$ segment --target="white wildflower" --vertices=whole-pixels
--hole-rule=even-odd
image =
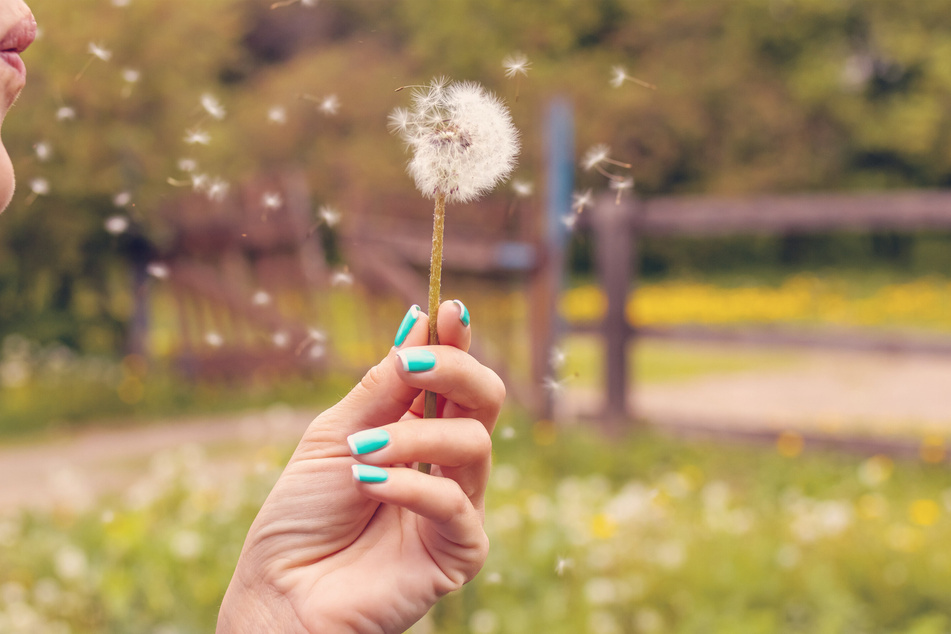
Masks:
[[[210,134],[201,128],[194,128],[187,131],[184,140],[185,143],[191,145],[197,144],[202,145],[208,145],[211,140]]]
[[[104,224],[105,230],[112,235],[117,236],[127,231],[130,225],[128,218],[117,215],[116,216],[112,216],[107,219]]]
[[[511,78],[517,75],[526,75],[531,63],[525,55],[520,52],[516,52],[509,55],[504,58],[502,64],[505,69],[505,76]]]
[[[412,111],[397,109],[390,118],[392,128],[400,132],[413,154],[408,169],[423,196],[434,198],[441,193],[448,202],[468,202],[492,189],[511,172],[515,165],[519,146],[518,135],[507,109],[498,99],[478,84],[471,82],[449,84],[446,80],[435,79],[428,88],[415,91]]]
[[[88,45],[87,50],[89,54],[103,61],[109,61],[112,56],[112,52],[101,45],[91,42]]]
[[[50,194],[51,189],[49,181],[44,178],[38,177],[31,180],[29,185],[33,194],[38,196]]]
[[[318,211],[318,215],[323,222],[329,227],[332,227],[339,223],[341,216],[340,212],[331,207],[323,204]]]
[[[222,104],[217,100],[215,96],[209,93],[206,93],[201,96],[200,101],[202,107],[210,116],[216,120],[223,120],[226,114],[226,111]]]
[[[76,116],[76,112],[74,108],[67,106],[61,106],[57,111],[55,117],[58,122],[66,121],[75,120]]]
[[[284,125],[287,121],[287,113],[286,108],[278,105],[270,107],[267,114],[267,119],[268,123],[279,125]]]

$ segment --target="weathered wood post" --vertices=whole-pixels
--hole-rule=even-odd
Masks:
[[[635,199],[616,200],[614,196],[604,196],[599,199],[594,209],[593,223],[596,242],[596,254],[599,276],[604,291],[607,297],[607,310],[602,323],[605,361],[605,397],[603,419],[605,431],[613,435],[619,435],[624,424],[632,418],[632,413],[628,407],[628,373],[627,368],[628,344],[634,332],[627,321],[625,312],[635,252],[633,236],[633,218],[637,203]]]

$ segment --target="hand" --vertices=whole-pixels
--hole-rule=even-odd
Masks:
[[[483,528],[484,494],[490,467],[491,435],[506,392],[499,377],[467,354],[471,333],[462,303],[445,302],[438,313],[439,346],[428,346],[428,317],[413,307],[404,324],[417,317],[403,340],[341,402],[314,419],[251,527],[219,615],[218,632],[335,632],[400,633],[422,617],[439,598],[469,582],[483,566],[489,547]],[[439,393],[439,419],[423,419],[423,389]],[[421,351],[435,361],[431,369],[419,370],[412,357]],[[381,482],[359,482],[359,469],[387,479]],[[418,462],[433,463],[431,476],[412,467]]]

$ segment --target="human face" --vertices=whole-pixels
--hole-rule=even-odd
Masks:
[[[0,0],[0,126],[26,83],[26,69],[19,55],[36,37],[36,22],[30,10],[22,0]],[[10,203],[14,189],[14,174],[10,157],[0,141],[0,212]]]

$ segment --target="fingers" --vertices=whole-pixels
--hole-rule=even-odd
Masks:
[[[454,347],[463,351],[468,352],[471,340],[470,316],[467,308],[459,299],[441,303],[437,316],[437,331],[440,344]]]
[[[444,397],[447,403],[443,416],[450,417],[460,416],[478,419],[491,433],[505,398],[505,388],[500,378],[491,370],[463,351],[447,346],[421,346],[400,350],[396,355],[395,364],[398,375],[405,384],[419,389],[432,391]]]

